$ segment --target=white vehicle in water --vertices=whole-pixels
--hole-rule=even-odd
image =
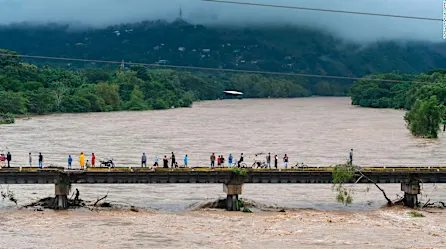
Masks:
[[[236,98],[241,99],[243,94],[242,92],[236,91],[224,91],[225,94],[231,96],[230,98],[233,97],[231,98]]]
[[[234,91],[224,91],[224,93],[231,95],[238,96],[243,95],[243,93],[242,92]]]

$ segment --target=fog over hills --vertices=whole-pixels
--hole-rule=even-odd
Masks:
[[[323,29],[343,38],[361,42],[395,39],[430,41],[442,41],[442,22],[391,18],[297,10],[247,6],[206,2],[198,0],[37,0],[0,0],[0,24],[8,24],[20,22],[39,24],[51,22],[75,24],[85,26],[100,27],[127,22],[134,22],[159,19],[172,21],[179,16],[180,6],[182,10],[184,19],[194,24],[242,26],[257,26],[291,24]],[[437,18],[442,18],[442,2],[438,0],[340,0],[336,1],[328,0],[249,0],[251,2],[317,8],[321,8],[426,17]]]

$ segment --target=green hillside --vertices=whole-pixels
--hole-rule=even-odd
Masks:
[[[192,25],[182,21],[172,23],[147,21],[139,23],[113,26],[101,29],[75,30],[66,26],[55,25],[37,26],[29,26],[24,24],[0,27],[0,48],[16,51],[22,54],[109,60],[125,61],[206,67],[305,73],[344,76],[362,76],[374,73],[385,73],[395,71],[406,73],[418,73],[425,72],[433,68],[446,68],[446,47],[441,44],[384,42],[380,42],[364,46],[341,40],[321,31],[291,26],[261,27],[242,29],[223,27],[207,27],[200,25]],[[76,67],[95,66],[76,64]]]

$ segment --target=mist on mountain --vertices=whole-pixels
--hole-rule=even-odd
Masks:
[[[358,42],[367,42],[379,40],[395,40],[442,41],[442,22],[358,15],[261,7],[205,2],[198,0],[66,0],[0,0],[0,24],[5,25],[24,22],[32,24],[58,23],[63,24],[69,24],[78,28],[92,27],[99,28],[115,24],[136,22],[146,20],[160,20],[172,21],[180,17],[180,8],[183,19],[194,24],[252,27],[261,26],[279,26],[285,24],[289,24],[320,29],[346,39]],[[295,6],[390,14],[436,18],[441,18],[442,8],[441,1],[433,0],[341,0],[337,1],[327,0],[251,0],[248,2]]]

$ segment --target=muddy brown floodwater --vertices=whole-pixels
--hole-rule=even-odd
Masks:
[[[354,203],[349,208],[336,203],[330,185],[269,185],[254,184],[244,186],[242,197],[255,205],[251,214],[199,209],[200,205],[214,201],[224,196],[221,185],[187,185],[183,184],[147,185],[130,185],[75,185],[84,200],[94,200],[108,193],[107,200],[119,208],[112,210],[93,211],[82,209],[59,212],[50,211],[38,212],[20,207],[38,199],[54,194],[54,185],[3,185],[2,190],[9,188],[17,196],[19,208],[6,200],[0,201],[0,248],[446,248],[446,212],[439,210],[422,211],[425,217],[413,219],[404,208],[380,208],[385,202],[379,192],[370,185],[355,185]],[[13,166],[26,165],[31,151],[36,162],[39,151],[44,155],[45,165],[66,166],[66,157],[71,154],[77,167],[79,152],[95,153],[98,158],[111,157],[120,166],[138,166],[142,152],[146,152],[151,159],[175,152],[180,162],[186,153],[189,157],[189,166],[207,166],[210,153],[227,155],[231,152],[236,158],[243,151],[247,163],[252,163],[255,153],[289,154],[291,163],[304,162],[311,166],[326,166],[347,161],[349,149],[354,148],[354,163],[363,166],[407,166],[442,165],[445,157],[445,139],[442,133],[437,141],[413,138],[406,129],[403,119],[404,111],[385,109],[370,109],[351,106],[349,98],[306,98],[300,99],[228,100],[195,103],[193,108],[156,111],[48,115],[33,117],[29,120],[19,119],[15,125],[0,125],[0,150],[13,153]],[[446,185],[425,184],[421,200],[446,201]],[[389,196],[395,199],[400,192],[398,184],[383,185]],[[132,205],[140,209],[137,213],[128,211]],[[274,212],[284,208],[286,213]]]

